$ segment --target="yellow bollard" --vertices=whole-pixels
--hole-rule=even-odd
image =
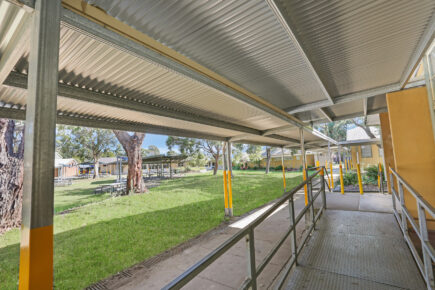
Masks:
[[[333,166],[331,161],[330,166],[330,181],[331,191],[334,187],[333,172]]]
[[[285,171],[284,164],[282,164],[283,179],[283,182],[284,190],[286,190],[286,186]]]
[[[363,189],[361,175],[360,166],[358,163],[356,164],[357,170],[358,182],[359,186],[359,190],[361,195],[363,194]]]
[[[226,216],[228,213],[228,198],[227,183],[227,179],[226,170],[223,170],[223,174],[224,188],[224,195],[225,211]]]
[[[305,201],[305,205],[309,204],[308,203],[308,189],[307,184],[304,185]],[[305,169],[303,167],[303,179],[304,181],[307,180],[307,174]]]
[[[341,194],[344,194],[344,187],[343,174],[342,165],[340,162],[339,168],[340,178]]]
[[[329,187],[330,189],[331,187],[330,174],[329,176],[328,174],[328,179],[327,179]],[[325,175],[327,172],[328,164],[326,160],[325,163]]]
[[[316,162],[316,167],[320,167],[320,164],[318,160]]]
[[[378,188],[382,187],[381,186],[380,184],[381,172],[382,168],[381,170],[381,165],[379,162],[378,167]]]
[[[232,207],[233,209],[232,202],[232,186],[231,171],[229,171],[227,172],[228,176],[228,197],[229,195],[228,201],[228,205],[230,213],[231,216],[232,214]]]

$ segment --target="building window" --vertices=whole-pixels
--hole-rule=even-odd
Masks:
[[[371,145],[363,145],[362,144],[361,149],[362,158],[371,158],[372,156],[372,150]]]

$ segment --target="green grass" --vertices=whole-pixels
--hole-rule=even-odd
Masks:
[[[55,289],[80,289],[111,275],[121,270],[164,251],[219,225],[224,220],[223,211],[223,196],[222,175],[213,176],[209,173],[165,181],[158,187],[152,188],[148,194],[109,198],[97,204],[90,204],[67,214],[54,216],[54,245]],[[235,215],[240,215],[282,195],[282,172],[273,172],[267,175],[260,171],[235,171],[233,181],[233,202]],[[0,289],[17,289],[19,263],[19,230],[12,230],[0,237]],[[301,181],[300,173],[287,173],[287,185],[289,189]],[[59,199],[55,200],[64,204],[75,204],[73,200]]]
[[[55,213],[57,213],[76,207],[91,203],[100,201],[109,198],[111,194],[93,194],[94,190],[99,187],[103,185],[112,183],[116,182],[116,179],[112,177],[106,177],[95,180],[91,179],[81,180],[73,183],[72,185],[63,187],[55,187]]]

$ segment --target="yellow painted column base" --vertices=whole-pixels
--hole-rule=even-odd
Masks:
[[[359,186],[359,190],[361,195],[363,194],[363,188],[361,175],[360,166],[359,164],[355,165],[357,166],[357,173]]]
[[[231,171],[227,171],[228,177],[228,199],[229,215],[232,216],[233,216],[233,212],[232,197],[232,182]]]
[[[333,190],[334,186],[333,171],[333,167],[331,162],[330,164],[330,181],[331,191]]]
[[[21,231],[20,263],[19,278],[19,290],[26,290],[53,289],[53,225],[43,227],[32,229],[22,226]]]
[[[343,173],[342,166],[340,163],[339,168],[340,178],[340,182],[341,194],[344,194],[344,188]]]
[[[223,177],[224,193],[224,197],[225,211],[225,215],[228,215],[228,192],[227,177],[226,170],[223,170]]]
[[[308,203],[308,189],[307,185],[304,185],[304,191],[305,201],[305,205],[309,204]],[[307,174],[305,169],[303,169],[303,179],[304,181],[307,180]]]

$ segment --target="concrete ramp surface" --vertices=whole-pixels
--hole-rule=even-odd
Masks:
[[[410,251],[392,214],[368,212],[333,210],[326,210],[318,225],[316,230],[298,259],[298,266],[290,273],[287,284],[286,289],[413,289],[427,289]]]

